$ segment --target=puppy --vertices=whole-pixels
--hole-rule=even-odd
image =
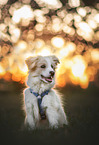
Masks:
[[[63,109],[61,101],[59,97],[52,88],[54,88],[53,87],[55,83],[55,71],[56,67],[59,62],[58,58],[56,56],[52,55],[53,56],[44,56],[46,57],[41,56],[33,57],[29,57],[26,61],[29,71],[28,79],[27,80],[27,84],[29,87],[24,90],[24,103],[26,116],[25,120],[25,124],[31,129],[39,128],[40,127],[44,127],[57,128],[60,126],[66,125],[67,123],[67,121],[65,113]]]

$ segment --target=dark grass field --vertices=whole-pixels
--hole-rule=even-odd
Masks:
[[[22,90],[25,88],[21,84],[1,81],[0,84],[0,145],[10,144],[17,145],[46,145],[50,145],[54,144],[59,145],[65,145],[63,144],[70,145],[84,145],[88,145],[92,144],[93,145],[97,145],[99,142],[98,143],[99,137],[99,88],[94,85],[95,84],[90,84],[88,88],[84,90],[79,87],[75,87],[69,85],[64,88],[60,89],[58,88],[59,92],[61,92],[64,98],[65,104],[65,111],[67,114],[69,125],[59,129],[55,130],[49,130],[51,129],[45,130],[39,130],[29,131],[23,128],[24,116],[25,118],[24,113],[21,108],[22,108],[22,100],[23,96],[22,95]]]

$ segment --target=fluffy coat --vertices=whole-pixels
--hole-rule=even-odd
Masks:
[[[33,129],[43,127],[57,128],[60,126],[66,125],[67,124],[67,120],[61,101],[59,95],[52,89],[55,83],[55,71],[56,67],[59,62],[58,58],[55,56],[47,56],[45,57],[39,56],[35,57],[29,57],[26,61],[27,67],[28,65],[29,73],[27,83],[27,84],[29,87],[24,90],[24,103],[26,116],[25,120],[25,124],[31,129]],[[50,90],[48,94],[43,97],[41,105],[44,110],[46,115],[46,119],[44,120],[41,119],[39,111],[38,102],[37,97],[33,94],[30,91],[30,87],[34,91],[40,94],[46,90]]]

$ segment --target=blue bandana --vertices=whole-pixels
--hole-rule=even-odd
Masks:
[[[38,100],[39,111],[41,118],[42,119],[46,119],[46,116],[44,111],[41,105],[43,97],[46,95],[48,95],[48,94],[50,90],[47,90],[40,94],[35,92],[30,88],[30,92],[36,96]]]

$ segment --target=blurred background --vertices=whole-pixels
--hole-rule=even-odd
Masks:
[[[26,144],[29,142],[30,144],[37,143],[49,144],[53,143],[60,144],[68,142],[70,143],[85,141],[88,144],[85,139],[88,141],[92,139],[91,143],[95,143],[97,136],[98,138],[99,114],[99,47],[99,1],[97,0],[38,0],[0,0],[0,135],[2,135],[3,142],[6,143],[11,142],[13,137],[14,144]],[[60,60],[56,73],[56,83],[55,88],[63,95],[65,112],[66,112],[69,121],[69,125],[61,129],[56,130],[46,130],[30,132],[23,129],[23,124],[25,115],[22,109],[23,99],[23,89],[27,86],[25,84],[28,72],[28,69],[25,63],[25,59],[30,56],[42,55],[42,56],[55,54]],[[6,138],[4,141],[4,136]]]

